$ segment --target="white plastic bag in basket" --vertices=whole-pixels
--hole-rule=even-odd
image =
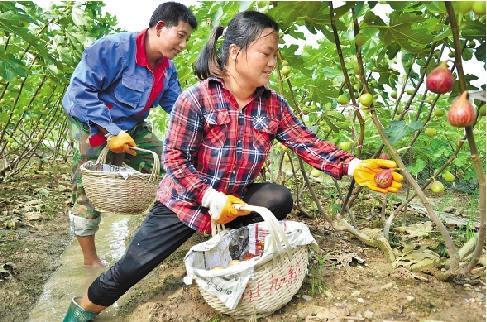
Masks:
[[[201,288],[214,295],[226,305],[229,309],[233,309],[238,305],[247,284],[254,271],[255,265],[271,260],[276,252],[276,245],[269,240],[269,226],[267,221],[234,230],[225,230],[205,242],[195,245],[190,249],[185,258],[185,263],[188,275],[182,280],[189,286],[194,279]],[[288,247],[293,248],[316,243],[307,226],[302,223],[286,220],[279,222],[279,228],[284,230],[288,245],[277,245],[281,252],[285,252]],[[228,266],[232,259],[231,254],[231,243],[235,243],[236,237],[243,229],[248,229],[248,251],[259,256],[240,262],[234,266]],[[264,241],[264,249],[260,252],[256,246]],[[216,267],[223,267],[223,269],[212,269]]]
[[[141,172],[137,171],[131,167],[126,165],[124,166],[118,166],[107,164],[103,164],[102,167],[101,171],[108,172],[116,172],[126,180],[131,176],[134,175],[138,175],[142,174]]]

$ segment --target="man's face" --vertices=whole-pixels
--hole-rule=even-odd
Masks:
[[[159,37],[157,37],[157,48],[162,54],[170,59],[174,58],[177,55],[184,49],[187,47],[187,43],[191,34],[193,29],[188,23],[180,21],[178,25],[174,26],[168,27],[161,21],[156,27],[156,32]]]

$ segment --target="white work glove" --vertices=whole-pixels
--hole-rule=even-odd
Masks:
[[[202,198],[202,206],[208,208],[212,219],[216,224],[226,224],[232,221],[237,217],[249,214],[251,212],[244,210],[238,210],[233,207],[234,204],[245,204],[245,202],[239,198],[235,196],[231,195],[227,195],[212,188],[208,188]]]

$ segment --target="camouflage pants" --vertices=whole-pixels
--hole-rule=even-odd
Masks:
[[[76,236],[87,236],[94,235],[98,229],[101,218],[99,212],[95,210],[88,200],[82,185],[80,166],[85,162],[91,160],[95,161],[98,157],[105,145],[94,148],[90,146],[88,139],[90,134],[88,126],[76,120],[71,119],[71,137],[73,142],[72,173],[72,198],[73,206],[69,213],[71,229]],[[136,156],[122,153],[118,154],[112,153],[108,153],[106,162],[110,164],[119,165],[123,162],[137,170],[146,173],[151,173],[153,164],[153,158],[152,154],[138,152]],[[156,152],[160,157],[162,154],[162,143],[150,130],[146,124],[140,124],[130,131],[128,133],[132,136],[138,147]]]

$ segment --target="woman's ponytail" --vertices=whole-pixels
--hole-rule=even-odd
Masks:
[[[223,34],[224,27],[219,26],[214,29],[212,34],[210,38],[205,46],[200,53],[194,65],[194,71],[199,80],[204,80],[209,77],[214,76],[218,77],[222,75],[222,63],[220,58],[218,55],[216,46],[218,38]]]

